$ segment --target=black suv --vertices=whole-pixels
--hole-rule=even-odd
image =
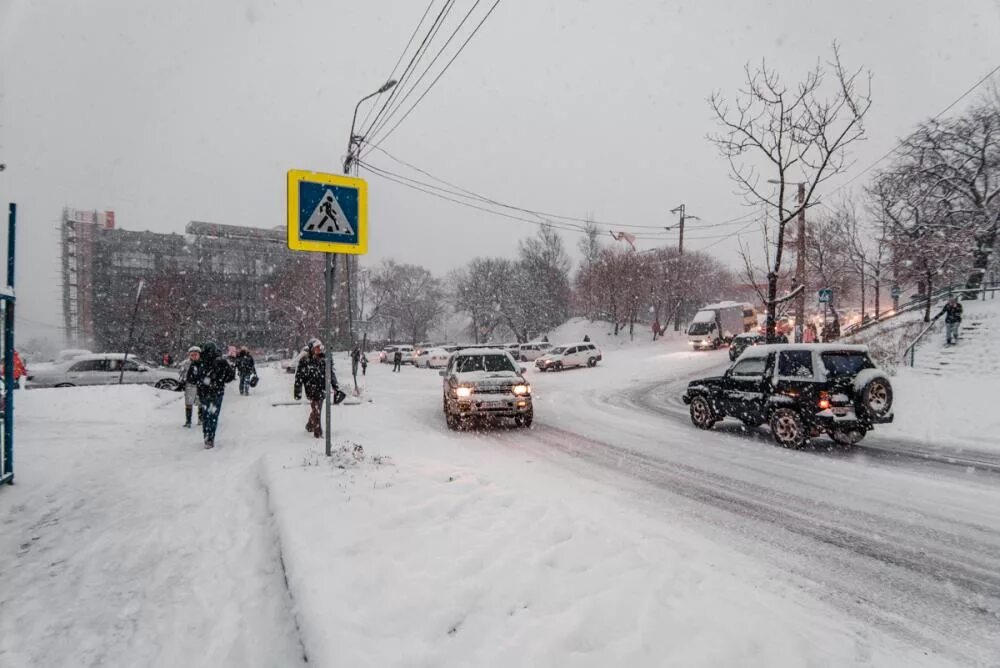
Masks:
[[[811,438],[826,432],[838,445],[854,445],[876,424],[892,422],[892,389],[888,377],[874,366],[865,346],[792,344],[755,345],[745,350],[739,360],[721,376],[691,381],[681,399],[689,405],[692,422],[699,428],[709,429],[726,416],[739,419],[752,428],[769,422],[774,439],[782,446],[792,448],[803,446]]]

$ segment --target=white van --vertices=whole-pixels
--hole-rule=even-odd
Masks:
[[[557,371],[576,366],[582,366],[595,367],[602,359],[602,352],[592,343],[584,342],[573,344],[561,345],[553,348],[549,351],[536,359],[535,365],[541,371],[553,370]]]
[[[752,305],[729,301],[706,305],[696,313],[689,326],[687,332],[689,343],[694,349],[709,348],[716,348],[723,344],[728,344],[737,335],[749,331],[754,327],[756,320],[756,314]]]
[[[551,344],[547,342],[533,342],[529,343],[520,344],[517,356],[519,360],[525,362],[534,361],[552,348]]]

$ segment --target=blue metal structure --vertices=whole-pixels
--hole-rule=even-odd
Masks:
[[[16,203],[9,203],[8,239],[6,277],[6,286],[0,290],[0,307],[2,311],[3,394],[2,405],[2,454],[0,454],[0,484],[12,484],[14,477],[13,446],[14,430],[14,389],[15,385],[14,368],[15,297],[14,293],[15,273],[15,261]]]

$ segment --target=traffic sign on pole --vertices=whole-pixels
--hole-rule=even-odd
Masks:
[[[891,298],[896,299],[901,295],[902,291],[900,286],[894,285],[891,289]]]
[[[287,177],[287,221],[288,247],[293,250],[361,255],[367,253],[368,240],[367,219],[367,183],[361,179],[347,176],[299,170],[289,170]]]
[[[819,303],[830,303],[832,299],[833,290],[829,288],[823,288],[825,289],[820,289],[817,293]]]

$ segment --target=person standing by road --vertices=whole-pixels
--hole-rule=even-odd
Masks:
[[[192,418],[194,405],[198,402],[198,425],[203,425],[203,412],[198,401],[197,378],[200,372],[198,368],[201,364],[200,356],[201,348],[197,346],[191,346],[188,351],[188,357],[179,365],[178,376],[184,395],[185,420],[183,427],[192,428]]]
[[[366,376],[366,374],[368,363],[368,359],[366,353],[362,351],[361,354],[360,361],[362,373],[362,376]]]
[[[240,394],[245,396],[249,394],[253,379],[257,376],[254,359],[246,347],[242,347],[236,355],[234,365],[239,376],[239,388]]]
[[[945,316],[946,332],[946,345],[955,345],[958,341],[958,335],[963,313],[963,307],[958,301],[956,297],[952,296],[948,300],[944,307],[934,318],[935,321],[943,315]]]
[[[402,358],[402,351],[397,347],[393,354],[393,372],[398,372],[401,370]]]
[[[301,400],[303,391],[310,404],[310,412],[306,427],[306,431],[313,433],[316,438],[321,438],[323,434],[322,425],[322,408],[326,397],[325,384],[325,352],[323,344],[317,339],[311,339],[308,346],[308,353],[300,358],[296,369],[293,396],[296,401]],[[343,400],[345,394],[340,391],[335,372],[331,365],[331,386],[334,391],[334,403],[338,403]]]
[[[206,449],[213,448],[225,390],[225,385],[235,379],[235,370],[228,360],[222,356],[217,345],[213,342],[208,342],[202,346],[201,361],[196,378],[198,396],[203,414],[203,425],[204,444]]]

